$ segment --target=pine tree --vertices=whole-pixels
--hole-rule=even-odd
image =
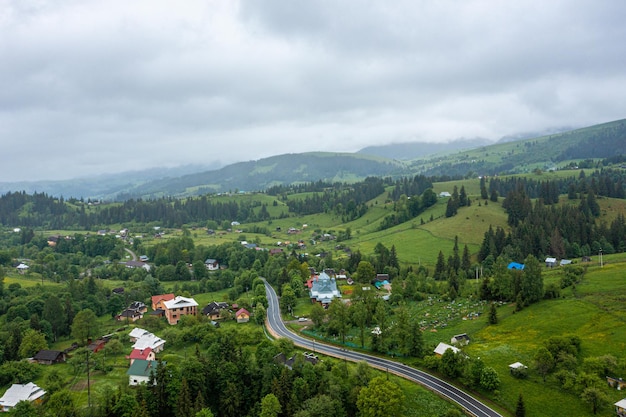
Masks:
[[[464,246],[462,257],[461,260],[461,269],[467,274],[469,270],[471,267],[471,262],[469,250],[469,249],[466,243]]]
[[[486,200],[488,199],[488,193],[485,182],[485,178],[483,175],[480,180],[480,187],[481,199]]]
[[[458,237],[459,236],[455,236],[454,245],[453,249],[452,264],[448,266],[457,274],[461,266],[461,262],[459,254]]]
[[[400,268],[396,250],[395,245],[392,245],[389,255],[389,260],[388,264],[389,266],[397,268],[399,270]]]
[[[458,204],[458,200],[456,200],[452,198],[450,198],[447,203],[445,215],[446,219],[447,218],[451,217],[457,214]]]
[[[468,200],[466,192],[464,186],[461,186],[461,187],[459,195],[459,206],[461,207],[468,206]]]
[[[189,387],[186,378],[183,378],[182,381],[177,403],[177,417],[192,417],[196,414],[191,403],[191,396],[189,391]]]
[[[491,324],[493,325],[498,323],[498,320],[496,307],[495,303],[492,303],[490,307],[489,316],[489,324]]]
[[[440,280],[444,278],[445,268],[445,261],[444,256],[442,251],[439,251],[436,266],[435,265],[434,277],[436,280]]]
[[[490,200],[493,202],[498,202],[498,193],[494,188],[491,192],[490,196]]]

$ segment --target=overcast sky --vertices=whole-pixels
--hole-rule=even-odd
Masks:
[[[626,2],[622,0],[542,0],[532,1],[468,0],[320,1],[300,0],[197,1],[121,0],[0,0],[0,181],[62,179],[154,167],[216,162],[228,163],[290,152],[321,151],[355,151],[366,146],[415,141],[443,142],[458,138],[484,137],[495,140],[509,134],[563,127],[580,127],[626,117]]]

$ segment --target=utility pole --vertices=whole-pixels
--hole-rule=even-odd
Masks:
[[[90,386],[90,376],[89,357],[89,353],[90,351],[88,347],[87,350],[87,378],[88,398],[88,406],[91,411],[91,405]]]
[[[600,265],[602,269],[603,267],[603,262],[602,253],[602,249],[599,249]]]

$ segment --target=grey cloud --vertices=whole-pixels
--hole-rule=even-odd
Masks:
[[[615,1],[492,2],[487,0],[370,2],[361,0],[294,2],[267,0],[232,2],[189,0],[177,5],[164,1],[93,1],[24,2],[13,0],[0,5],[0,181],[75,176],[130,169],[216,161],[233,162],[281,153],[320,150],[353,151],[368,145],[411,140],[443,141],[461,137],[483,136],[496,139],[504,135],[559,126],[581,126],[624,117],[626,81],[626,26],[622,24],[626,3]]]

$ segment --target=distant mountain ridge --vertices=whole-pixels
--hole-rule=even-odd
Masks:
[[[166,195],[186,196],[212,192],[241,191],[261,191],[273,185],[312,182],[320,180],[334,182],[352,182],[361,180],[368,176],[398,176],[407,173],[404,163],[374,156],[345,153],[312,152],[308,153],[278,155],[254,161],[241,162],[229,165],[218,170],[202,172],[165,180],[144,184],[137,190],[142,196],[155,197]],[[133,192],[121,196],[122,200],[133,196]]]
[[[484,138],[475,138],[471,139],[459,139],[445,143],[419,142],[396,143],[387,145],[371,146],[361,149],[356,153],[380,156],[385,158],[394,159],[405,161],[429,156],[442,153],[446,153],[475,148],[492,144],[494,142]]]
[[[496,144],[480,138],[455,141],[448,144],[412,143],[367,147],[355,153],[316,152],[297,154],[284,154],[253,161],[239,162],[219,168],[192,166],[173,168],[162,168],[62,181],[48,181],[13,183],[0,183],[0,194],[12,191],[41,192],[54,196],[111,200],[125,200],[133,198],[184,197],[212,193],[235,191],[262,191],[271,186],[282,184],[293,184],[323,180],[333,182],[357,182],[369,176],[384,177],[413,176],[417,174],[443,176],[489,175],[528,172],[537,169],[550,169],[567,161],[607,158],[626,154],[626,119],[569,131],[516,141],[503,138]]]
[[[7,182],[0,182],[0,193],[4,194],[8,192],[44,193],[54,196],[100,199],[110,199],[122,192],[135,189],[145,183],[158,179],[172,177],[178,177],[196,172],[221,168],[218,164],[212,165],[187,165],[168,168],[161,167],[135,171],[130,171],[65,180]]]

